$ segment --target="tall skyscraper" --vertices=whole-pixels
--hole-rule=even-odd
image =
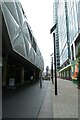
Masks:
[[[59,70],[60,66],[60,58],[59,45],[59,41],[58,30],[58,26],[55,31],[55,35],[56,45],[56,62],[57,70]],[[58,8],[57,10],[58,6],[58,0],[55,0],[53,6],[53,8],[54,20],[53,19],[55,25],[57,23],[58,23],[58,13],[57,15],[58,11]],[[57,25],[58,25],[58,24],[57,24]]]
[[[57,2],[55,1],[53,9],[54,13],[54,19],[55,17],[54,22],[58,23],[57,24],[57,25],[56,34],[57,32],[56,43],[58,40],[59,46],[60,62],[60,68],[59,72],[61,77],[64,78],[71,79],[71,68],[72,62],[74,62],[77,58],[78,48],[80,45],[80,0],[67,1],[65,0],[57,0]],[[56,45],[57,47],[57,44]]]

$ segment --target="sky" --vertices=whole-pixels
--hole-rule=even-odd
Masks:
[[[36,40],[39,47],[44,60],[44,71],[46,70],[46,66],[49,66],[49,69],[51,69],[51,59],[50,55],[52,54],[54,49],[53,46],[53,37],[51,33],[50,35],[50,29],[52,28],[53,24],[53,1],[55,0],[20,0],[20,1],[22,5],[27,18],[32,30]]]

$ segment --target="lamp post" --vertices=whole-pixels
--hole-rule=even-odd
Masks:
[[[53,56],[53,52],[50,56],[51,56],[51,74],[52,84],[54,84],[53,77],[53,58],[52,54]]]
[[[56,44],[55,39],[55,33],[53,33],[54,46],[54,61],[55,73],[55,95],[57,95],[57,78],[56,65],[56,46],[55,42]],[[50,33],[50,34],[56,29],[56,25],[58,24],[56,24],[51,28]]]

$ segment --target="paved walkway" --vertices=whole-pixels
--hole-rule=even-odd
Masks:
[[[45,83],[45,82],[49,83],[48,84],[47,88],[45,92],[45,96],[44,96],[43,100],[39,114],[38,118],[53,118],[53,96],[52,91],[53,93],[52,88],[53,87],[51,81],[45,81],[43,83],[43,87]]]
[[[7,95],[5,93],[5,97],[3,94],[3,102],[2,107],[3,105],[3,109],[2,113],[4,118],[74,118],[78,118],[78,92],[77,85],[73,84],[72,81],[69,81],[58,79],[58,94],[56,97],[55,94],[54,84],[51,83],[51,81],[43,81],[43,86],[40,90],[40,86],[39,83],[34,84],[29,86],[25,86],[25,87],[18,89],[13,90],[15,91],[9,91]],[[77,119],[73,119],[75,120]]]
[[[54,118],[78,118],[78,92],[77,85],[72,83],[72,81],[65,80],[59,79],[58,80],[58,94],[59,95],[55,96],[54,84],[53,87],[53,109],[54,113],[53,111],[54,115]]]
[[[51,82],[49,81],[43,81],[43,86],[41,89],[39,83],[36,83],[32,85],[21,88],[17,90],[16,88],[14,91],[8,91],[8,94],[5,93],[5,97],[3,94],[3,108],[2,110],[3,118],[53,118],[53,105],[52,107],[53,102],[52,97],[53,99],[52,94]]]

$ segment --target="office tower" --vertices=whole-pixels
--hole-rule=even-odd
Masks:
[[[59,41],[58,39],[59,44],[60,60],[60,71],[59,69],[60,77],[62,78],[71,79],[72,72],[71,69],[72,63],[76,61],[77,57],[78,49],[80,45],[80,0],[76,1],[76,0],[71,1],[61,0],[56,0],[58,1],[54,3],[54,4],[55,7],[53,7],[54,11],[54,16],[55,20],[54,20],[57,24],[57,29],[56,29],[58,36],[57,34]]]

